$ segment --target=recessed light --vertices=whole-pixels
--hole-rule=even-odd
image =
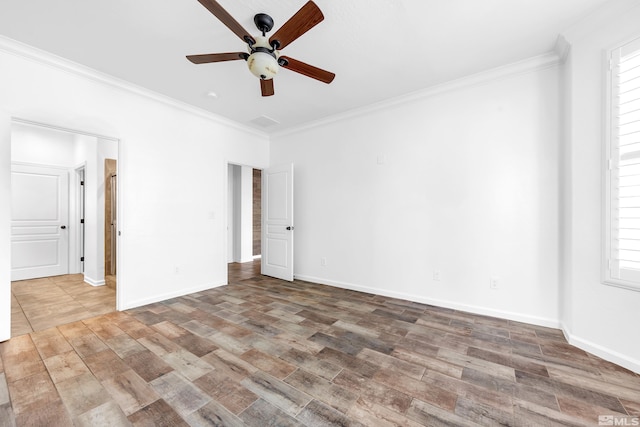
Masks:
[[[211,98],[215,98],[214,99],[218,97],[217,93],[213,91],[208,91],[210,92],[207,92],[206,96]]]

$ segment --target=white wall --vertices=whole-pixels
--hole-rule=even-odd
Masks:
[[[604,52],[618,44],[640,34],[640,8],[637,1],[620,1],[611,3],[605,8],[568,31],[565,37],[572,47],[565,66],[564,75],[567,110],[565,138],[564,181],[563,210],[572,227],[564,230],[565,291],[562,298],[564,328],[570,342],[640,373],[640,341],[637,336],[640,323],[640,292],[608,286],[601,283],[602,232],[603,228],[603,161],[604,87],[605,81]]]
[[[228,247],[227,251],[228,263],[236,262],[235,246],[236,248],[236,227],[235,225],[236,221],[235,217],[236,207],[235,205],[236,195],[235,187],[236,189],[236,169],[240,166],[234,165],[228,165],[228,175],[227,179],[228,185],[227,214],[227,241]]]
[[[272,139],[271,164],[295,162],[295,213],[296,217],[295,276],[307,280],[551,326],[559,326],[559,190],[559,68],[555,66],[461,88]],[[500,277],[500,289],[491,291],[489,284],[491,276]],[[441,281],[432,280],[434,269],[441,273]],[[321,258],[326,258],[326,266],[321,266]]]
[[[11,161],[18,162],[57,166],[68,168],[75,167],[79,163],[76,158],[76,152],[74,134],[67,132],[19,123],[12,124],[11,147]]]
[[[241,166],[240,189],[240,262],[251,262],[253,259],[253,168],[249,166]]]
[[[105,285],[104,270],[104,164],[99,158],[98,149],[98,140],[95,136],[79,135],[74,135],[77,149],[78,159],[85,163],[84,187],[85,195],[85,216],[84,233],[85,237],[84,264],[84,281],[94,286]]]
[[[230,164],[228,167],[229,193],[228,216],[228,242],[229,246],[228,255],[228,262],[239,262],[241,263],[253,261],[253,168],[249,166],[236,165]]]
[[[0,342],[10,337],[11,331],[10,314],[11,316],[11,289],[10,284],[11,276],[10,235],[11,212],[9,203],[2,203],[0,206],[0,224],[4,224],[0,228]],[[11,147],[10,143],[11,135],[11,122],[10,115],[0,105],[0,200],[5,201],[11,200],[11,182],[10,178],[11,162]]]
[[[232,210],[232,221],[231,221],[233,241],[233,262],[241,262],[242,245],[241,234],[241,226],[242,228],[241,218],[242,196],[241,191],[242,167],[238,165],[229,165],[232,171],[231,177],[233,181],[232,184],[232,193],[230,202]]]
[[[223,284],[227,282],[226,249],[226,186],[227,162],[267,167],[269,147],[267,138],[258,134],[194,112],[175,103],[160,102],[161,96],[148,96],[140,89],[137,94],[110,84],[111,79],[90,73],[81,67],[67,64],[60,60],[2,39],[0,46],[0,198],[9,200],[10,176],[10,116],[18,118],[120,139],[119,177],[121,212],[120,224],[119,308],[124,309]],[[0,305],[0,341],[9,338],[10,312],[7,305],[10,301],[8,225],[10,221],[10,207],[5,203],[0,205],[0,247]],[[24,59],[24,54],[38,59]],[[42,59],[53,65],[43,65]]]

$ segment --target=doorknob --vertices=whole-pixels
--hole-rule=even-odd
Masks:
[[[66,227],[67,226],[63,225],[59,228],[64,229],[66,229]]]

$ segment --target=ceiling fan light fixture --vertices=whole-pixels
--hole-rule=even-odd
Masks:
[[[252,74],[263,80],[268,80],[273,78],[278,72],[280,68],[278,62],[279,52],[271,47],[267,38],[263,37],[257,36],[254,44],[249,46],[250,54],[247,60],[248,67]]]
[[[272,79],[276,75],[279,70],[279,66],[276,58],[268,53],[257,51],[250,55],[247,61],[248,67],[252,74],[264,80]]]

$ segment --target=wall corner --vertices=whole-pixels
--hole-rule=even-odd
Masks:
[[[564,35],[560,34],[557,38],[554,47],[554,51],[557,55],[559,59],[560,64],[563,65],[566,61],[569,55],[571,49],[571,45]]]
[[[11,207],[10,203],[2,203],[0,206],[0,342],[7,340],[11,337],[11,273],[10,238]],[[0,200],[10,200],[11,170],[11,116],[0,109]]]

